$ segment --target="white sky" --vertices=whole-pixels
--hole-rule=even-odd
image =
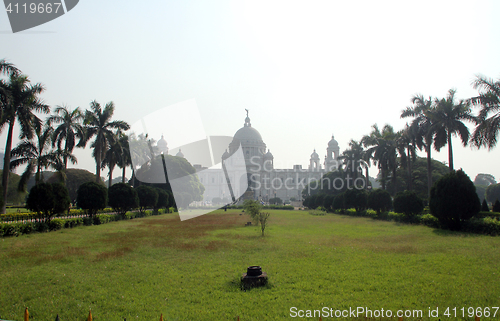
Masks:
[[[43,83],[47,89],[43,96],[46,103],[52,106],[65,104],[85,109],[93,99],[103,104],[113,100],[116,106],[115,118],[132,123],[163,107],[194,98],[200,111],[207,135],[232,135],[244,124],[245,108],[249,109],[253,127],[258,129],[278,164],[307,164],[314,148],[324,158],[327,144],[333,133],[344,151],[350,139],[359,140],[376,123],[381,127],[388,122],[398,131],[406,123],[398,117],[415,93],[444,98],[449,88],[456,88],[459,99],[476,95],[470,84],[477,73],[496,79],[500,77],[500,26],[498,18],[500,4],[496,1],[231,1],[190,1],[110,2],[82,0],[74,9],[56,20],[20,33],[12,34],[6,12],[0,10],[0,57],[12,62],[34,81]],[[464,169],[472,179],[479,173],[490,173],[500,180],[500,147],[489,151],[461,147],[459,141],[454,140],[455,167]],[[76,152],[80,167],[94,172],[95,164],[89,150]],[[447,148],[438,153],[434,152],[434,158],[447,162]],[[3,149],[6,133],[4,129],[0,142]]]

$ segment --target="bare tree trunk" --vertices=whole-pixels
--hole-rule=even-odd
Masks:
[[[122,173],[122,183],[125,183],[126,167],[127,166],[123,166]]]
[[[9,124],[8,134],[7,139],[4,158],[4,163],[2,176],[3,198],[3,203],[1,211],[2,215],[6,213],[7,196],[8,190],[8,185],[10,169],[11,152],[12,146],[12,142],[13,130],[15,119],[13,119]]]
[[[427,161],[428,187],[428,202],[430,199],[432,183],[432,173],[431,154],[431,147],[430,145],[426,145]]]
[[[412,191],[412,170],[411,165],[412,167],[411,158],[410,148],[408,145],[408,165],[407,163],[408,169],[408,176],[409,178],[408,183],[408,187],[409,191]]]
[[[109,174],[108,189],[110,188],[112,184],[113,172],[114,166],[110,166],[109,169]]]
[[[451,134],[452,133],[448,132],[448,144],[449,162],[449,167],[450,171],[453,171],[454,169],[453,158],[452,145]]]

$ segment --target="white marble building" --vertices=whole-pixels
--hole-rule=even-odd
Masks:
[[[327,172],[336,168],[339,154],[339,146],[333,135],[327,146],[327,153],[322,164],[316,149],[311,153],[308,169],[302,168],[302,165],[293,165],[293,168],[285,169],[274,168],[274,157],[264,142],[260,134],[251,124],[247,111],[244,126],[235,133],[226,151],[222,156],[222,160],[230,162],[229,156],[236,152],[241,144],[245,160],[247,176],[235,180],[240,183],[232,187],[234,194],[239,196],[245,192],[242,186],[249,187],[244,197],[267,202],[270,198],[277,197],[287,202],[292,198],[302,200],[302,191],[309,182],[318,180]],[[205,187],[204,202],[210,202],[215,198],[224,198],[231,199],[231,195],[225,184],[226,180],[223,169],[208,169],[199,165],[192,164],[197,170],[200,181]],[[160,150],[168,153],[167,143],[162,136],[157,145]],[[176,156],[182,156],[179,150]]]

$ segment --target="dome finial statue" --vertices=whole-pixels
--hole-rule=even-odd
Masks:
[[[247,114],[247,118],[246,116],[245,121],[244,127],[251,127],[250,119],[248,113],[249,115],[249,111],[250,110],[246,109],[245,110]]]

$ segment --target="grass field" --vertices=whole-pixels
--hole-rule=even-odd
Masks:
[[[477,236],[432,229],[424,226],[404,225],[365,218],[335,215],[314,216],[302,211],[272,211],[265,237],[261,237],[257,227],[244,227],[249,217],[234,210],[226,212],[220,211],[182,222],[176,213],[88,227],[82,227],[41,234],[34,234],[0,240],[0,319],[22,320],[24,308],[28,306],[31,320],[54,320],[57,313],[62,321],[74,320],[85,321],[90,308],[96,321],[157,320],[162,312],[165,320],[235,320],[238,315],[241,321],[297,319],[290,316],[290,309],[319,310],[325,307],[339,310],[360,307],[376,310],[421,309],[424,319],[428,319],[428,310],[439,308],[439,319],[448,320],[443,314],[446,307],[456,307],[459,315],[462,307],[493,307],[500,305],[500,237]],[[260,265],[269,276],[269,285],[242,292],[238,280],[249,265]],[[494,320],[500,319],[499,311]]]

